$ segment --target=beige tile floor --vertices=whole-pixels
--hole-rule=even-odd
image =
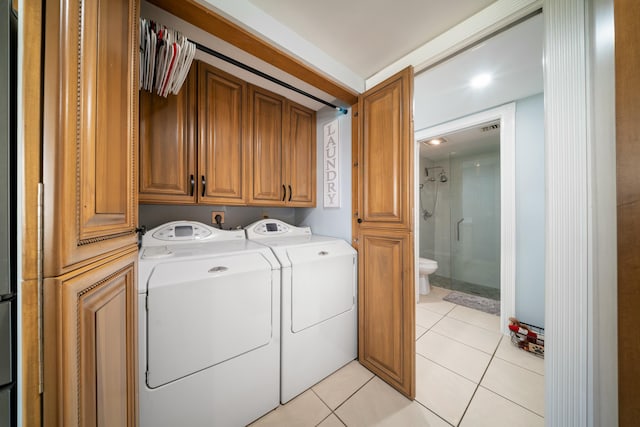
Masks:
[[[544,426],[544,365],[543,360],[514,347],[506,336],[499,334],[499,317],[454,304],[443,300],[449,290],[434,287],[429,295],[420,297],[416,312],[416,401],[408,400],[355,361],[350,363],[286,404],[280,406],[255,422],[251,426],[319,426],[323,427],[344,426],[411,426],[440,427],[453,426],[472,427],[493,426]]]

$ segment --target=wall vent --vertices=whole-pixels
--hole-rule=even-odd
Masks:
[[[487,132],[499,129],[501,124],[497,123],[495,124],[494,124],[487,126],[481,128],[481,132]]]

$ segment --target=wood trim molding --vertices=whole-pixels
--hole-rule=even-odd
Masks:
[[[37,252],[38,242],[38,184],[41,179],[41,107],[42,95],[41,74],[42,62],[41,57],[43,18],[43,6],[41,1],[27,1],[20,4],[21,22],[19,32],[23,46],[22,63],[18,65],[22,80],[19,96],[22,106],[19,110],[18,124],[20,137],[18,162],[22,171],[22,188],[18,191],[20,220],[18,236],[22,243],[21,259],[22,269],[21,298],[22,344],[22,370],[18,373],[21,386],[22,410],[22,422],[25,427],[34,427],[41,426],[41,397],[39,389],[40,371],[38,284],[37,278],[38,264]]]
[[[500,331],[504,334],[508,334],[508,318],[515,315],[516,259],[516,219],[515,200],[516,196],[515,181],[515,118],[516,106],[514,102],[489,110],[416,132],[415,137],[417,141],[473,127],[496,119],[500,119],[500,198],[501,202],[500,213],[501,217],[500,226],[500,280],[501,310]],[[415,203],[415,212],[416,224],[419,224],[419,205]],[[415,143],[416,157],[419,156],[419,143]],[[416,265],[418,265],[419,250],[416,246]],[[419,178],[416,172],[415,179],[417,187]]]
[[[149,2],[229,43],[238,48],[256,57],[269,63],[278,68],[351,105],[356,103],[358,94],[352,90],[332,80],[290,55],[284,52],[202,5],[193,0],[185,0],[178,2],[171,0],[149,0]]]
[[[635,0],[614,0],[615,20],[615,103],[617,166],[617,254],[618,362],[619,382],[618,386],[619,426],[632,426],[637,424],[640,416],[640,395],[636,392],[640,378],[640,348],[636,341],[628,339],[634,327],[640,319],[640,285],[640,239],[640,175],[638,165],[640,158],[640,126],[638,122],[640,111],[638,100],[640,93],[640,78],[637,71],[640,64],[638,45],[640,41],[640,29],[636,23],[640,12],[640,4]]]
[[[545,358],[545,421],[547,425],[587,425],[588,401],[588,389],[593,385],[588,383],[588,345],[590,341],[588,285],[592,279],[590,272],[589,255],[593,248],[589,230],[591,213],[589,190],[592,176],[588,164],[589,155],[587,77],[586,2],[579,0],[544,0],[545,35],[544,87],[545,101],[545,145],[546,185],[545,304],[546,351]]]

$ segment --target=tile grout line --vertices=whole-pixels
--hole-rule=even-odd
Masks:
[[[476,386],[472,395],[471,398],[467,404],[458,424],[458,426],[461,424],[472,402],[475,397],[477,392],[480,387],[480,385],[486,374],[494,358],[501,341],[502,341],[502,337],[495,349],[480,379],[476,385]]]
[[[479,351],[487,355],[492,355],[492,353],[487,352],[483,350],[473,346],[465,342],[445,334],[446,333],[439,332],[435,330],[430,331],[441,336],[442,337],[447,338],[460,344],[462,344],[472,349],[474,349]],[[499,338],[498,342],[499,344],[500,340]]]
[[[454,426],[437,413],[416,399],[414,399],[414,403],[415,402],[426,409],[431,413],[438,417],[448,425],[453,427]]]
[[[341,403],[334,409],[328,408],[330,409],[332,414],[334,414],[339,421],[344,425],[347,426],[346,422],[344,422],[336,412],[341,407],[365,386],[375,378],[376,378],[376,375],[372,373],[372,377],[370,378],[363,384],[358,388],[351,394]]]
[[[538,372],[528,368],[520,365],[502,357],[496,355],[495,358],[496,358],[502,361],[525,370],[529,372],[533,373],[539,376],[544,377],[544,374],[541,374]],[[523,351],[525,350],[520,350]],[[532,356],[535,357],[537,356]]]
[[[542,415],[531,409],[515,401],[514,401],[508,397],[504,396],[501,394],[491,389],[484,386],[479,385],[479,387],[483,388],[483,389],[500,397],[527,411],[544,419],[544,415]]]

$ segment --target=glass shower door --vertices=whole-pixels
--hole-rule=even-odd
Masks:
[[[451,283],[452,289],[467,293],[474,294],[499,300],[500,296],[500,189],[499,150],[495,150],[458,157],[450,155],[450,198],[451,250]]]

